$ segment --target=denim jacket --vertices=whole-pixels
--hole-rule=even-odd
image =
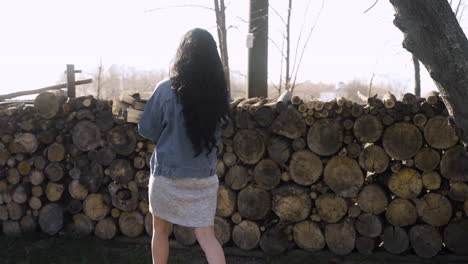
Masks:
[[[217,155],[215,147],[210,151],[207,158],[206,150],[196,157],[194,157],[194,151],[190,140],[186,132],[184,117],[182,113],[182,106],[178,101],[170,80],[166,80],[157,84],[156,88],[146,104],[141,118],[138,125],[139,133],[146,138],[156,142],[156,147],[152,155],[150,162],[150,167],[151,175],[157,176],[176,177],[184,178],[185,177],[206,177],[214,175],[216,171]],[[215,135],[218,145],[220,138],[221,130],[219,125]]]

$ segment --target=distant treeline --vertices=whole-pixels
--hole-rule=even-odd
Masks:
[[[99,75],[99,67],[91,73],[83,77],[89,78],[90,74],[95,81],[91,84],[80,86],[77,90],[77,96],[92,95],[100,99],[112,99],[116,96],[120,95],[121,91],[127,90],[134,91],[152,91],[158,82],[168,77],[168,72],[163,70],[154,70],[146,71],[138,70],[132,67],[115,65],[108,67],[103,67]],[[344,83],[338,84],[321,82],[315,83],[308,81],[297,84],[293,93],[303,98],[324,98],[332,96],[343,97],[356,102],[361,102],[358,92],[365,96],[369,95],[369,84],[366,80],[355,79]],[[377,83],[372,85],[371,90],[371,95],[379,94],[379,97],[389,91],[399,98],[406,92],[403,86],[394,83],[392,84]],[[231,94],[232,98],[245,97],[246,91],[246,77],[232,74],[231,81]],[[269,85],[269,97],[273,98],[278,96],[278,85],[271,83]]]

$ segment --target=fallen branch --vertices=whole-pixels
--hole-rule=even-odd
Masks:
[[[9,99],[21,96],[35,94],[50,90],[55,90],[62,89],[67,87],[67,83],[63,83],[61,84],[55,85],[38,89],[25,91],[17,92],[4,95],[0,95],[0,102]],[[83,79],[85,80],[80,80],[75,82],[75,85],[80,85],[92,83],[92,79]]]

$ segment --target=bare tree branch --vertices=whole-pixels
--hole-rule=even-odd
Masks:
[[[459,0],[459,1],[456,8],[455,12],[455,16],[458,16],[459,10],[460,12],[460,8],[462,1],[463,0]]]
[[[302,32],[303,34],[304,27],[308,12],[311,2],[311,0],[309,0],[305,10],[303,22],[301,26],[301,27],[298,39],[296,45],[296,51],[294,57],[293,65],[292,70],[291,72],[294,73],[296,69],[297,65],[297,58],[299,47],[300,42],[302,37]]]
[[[248,21],[243,18],[239,16],[236,16],[236,18],[245,23],[248,23]]]
[[[282,91],[283,72],[283,63],[284,61],[282,57],[280,67],[280,80],[278,92],[278,95],[280,95]],[[284,46],[285,40],[283,37],[282,46],[281,52],[282,54],[284,50]]]
[[[326,0],[322,0],[321,6],[319,12],[315,21],[313,25],[310,30],[305,43],[304,44],[298,64],[297,69],[295,73],[294,79],[291,91],[293,90],[296,83],[297,77],[299,70],[298,70],[301,64],[304,54],[304,53],[309,42],[312,34],[315,28],[316,27],[323,10],[324,6],[324,1]]]
[[[270,4],[269,3],[269,8],[273,10],[273,11],[281,20],[284,25],[287,26],[287,23],[286,22],[276,9]]]
[[[279,51],[282,57],[283,60],[284,58],[285,60],[286,56],[284,53],[282,48],[280,48],[278,44],[270,37],[268,37],[269,41],[278,49],[278,53]]]
[[[285,71],[286,76],[285,89],[288,90],[291,88],[290,83],[291,76],[290,73],[290,22],[292,10],[292,0],[289,0],[288,13],[287,17],[286,32],[287,30],[286,37],[286,73]]]
[[[216,11],[214,9],[209,7],[198,5],[186,4],[188,5],[175,5],[163,7],[154,8],[154,9],[145,10],[145,12],[151,12],[155,11],[166,10],[172,8],[181,8],[194,7],[208,10],[212,11]]]
[[[368,90],[368,97],[371,97],[371,93],[373,84],[373,81],[375,77],[375,72],[373,72],[369,83]]]
[[[461,12],[460,12],[458,17],[457,19],[460,23],[462,21],[464,12],[465,10],[465,5],[462,5],[462,7]]]
[[[373,5],[368,8],[368,9],[363,12],[364,14],[371,10],[379,1],[380,0],[376,0],[373,4]]]

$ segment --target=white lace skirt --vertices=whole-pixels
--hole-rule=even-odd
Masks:
[[[219,184],[218,177],[216,174],[211,176],[203,178],[172,178],[161,176],[157,176],[151,175],[148,188],[149,202],[149,211],[155,216],[175,224],[188,227],[199,227],[214,226],[214,220],[216,211],[217,193]]]

